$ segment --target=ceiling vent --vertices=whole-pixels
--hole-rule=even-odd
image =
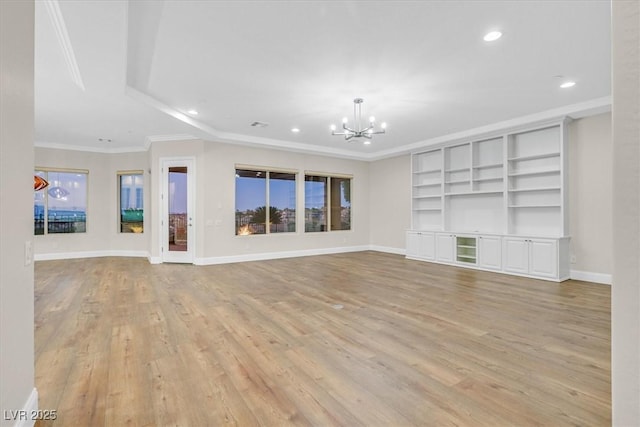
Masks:
[[[265,122],[255,121],[256,122],[252,122],[251,125],[253,127],[259,127],[263,128],[268,126],[269,124]]]

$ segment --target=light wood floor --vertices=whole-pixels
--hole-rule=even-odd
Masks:
[[[111,258],[37,262],[36,267],[36,385],[40,394],[40,409],[56,409],[59,417],[55,422],[38,421],[37,426],[154,426],[279,425],[556,426],[605,426],[611,424],[610,375],[610,287],[571,280],[560,284],[406,260],[401,256],[368,252],[200,267],[189,265],[150,265],[145,259]]]

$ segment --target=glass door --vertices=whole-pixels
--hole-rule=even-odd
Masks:
[[[161,201],[163,205],[163,236],[161,248],[163,262],[170,262],[193,263],[194,259],[194,228],[193,201],[194,197],[193,160],[165,160],[162,167],[163,175],[163,191],[161,195]]]

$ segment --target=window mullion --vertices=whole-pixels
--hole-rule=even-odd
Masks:
[[[45,235],[49,234],[48,231],[48,209],[49,199],[48,194],[45,190],[44,197],[44,226],[43,235]],[[45,170],[46,181],[49,182],[49,172]]]
[[[325,215],[327,220],[327,231],[331,231],[332,230],[331,223],[331,211],[332,213],[331,206],[331,202],[332,198],[331,191],[331,177],[327,177],[327,183],[326,198],[327,196],[326,205],[326,211]]]
[[[265,234],[270,234],[270,187],[269,183],[270,179],[270,171],[266,171],[266,176],[265,183],[266,187],[265,208]]]

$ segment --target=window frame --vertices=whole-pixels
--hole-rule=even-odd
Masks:
[[[236,164],[234,168],[234,215],[237,215],[237,186],[238,170],[253,172],[260,172],[265,173],[265,233],[259,233],[239,234],[237,222],[234,219],[235,237],[254,236],[277,235],[286,235],[297,234],[299,229],[298,224],[298,197],[299,171],[294,169],[260,166],[241,164]],[[293,223],[295,227],[295,231],[271,232],[269,225],[270,221],[270,177],[271,173],[284,174],[290,174],[294,176],[295,210],[295,216]]]
[[[145,183],[144,170],[140,169],[141,170],[128,170],[116,171],[117,189],[117,234],[144,234],[144,209],[144,203]],[[138,176],[142,176],[142,204],[143,208],[142,229],[140,232],[130,231],[122,231],[122,206],[121,208],[122,200],[122,184],[121,180],[123,176]],[[137,200],[137,194],[136,197]]]
[[[327,178],[326,185],[326,195],[325,193],[326,207],[325,211],[326,219],[326,229],[317,231],[307,231],[306,214],[307,207],[306,204],[306,187],[305,190],[305,203],[304,207],[305,215],[304,233],[311,233],[336,232],[348,232],[353,230],[352,220],[353,220],[352,202],[353,186],[354,177],[350,174],[344,174],[310,171],[304,170],[304,182],[307,183],[307,176],[320,177]],[[349,180],[349,187],[350,198],[349,202],[350,214],[349,229],[334,229],[332,222],[332,179]]]
[[[89,169],[66,168],[35,166],[34,169],[34,176],[39,172],[45,172],[45,180],[50,183],[49,172],[58,173],[81,174],[85,174],[86,185],[85,189],[86,193],[85,197],[86,203],[84,214],[85,214],[85,227],[84,231],[65,233],[49,233],[49,201],[48,186],[41,190],[45,192],[43,207],[44,207],[43,220],[43,234],[36,234],[35,229],[35,210],[34,213],[34,236],[62,235],[69,234],[80,234],[87,233],[87,219],[89,216]],[[34,208],[35,206],[35,198],[34,200]]]

